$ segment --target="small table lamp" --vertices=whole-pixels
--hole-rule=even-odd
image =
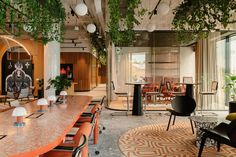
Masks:
[[[67,95],[67,92],[65,91],[61,91],[60,94],[60,96],[63,101],[64,103]]]
[[[56,101],[56,97],[54,95],[50,95],[50,97],[49,95],[47,99],[49,103],[49,107],[52,107],[53,103]]]
[[[14,125],[17,126],[25,126],[25,122],[23,122],[24,115],[25,117],[27,114],[26,109],[23,107],[17,107],[13,110],[12,115],[14,117],[16,117],[16,122],[14,122]]]
[[[47,100],[44,98],[40,98],[42,99],[38,99],[37,104],[38,106],[39,104],[40,108],[38,111],[39,112],[45,112],[47,108],[48,104]]]

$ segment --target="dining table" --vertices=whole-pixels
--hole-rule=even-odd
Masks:
[[[37,105],[37,101],[30,102],[26,104],[22,105],[27,111],[27,115],[24,119],[25,126],[15,126],[14,123],[16,120],[16,118],[12,116],[13,109],[8,110],[0,113],[0,157],[35,157],[45,153],[49,151],[61,143],[64,139],[66,135],[71,129],[79,118],[82,113],[87,109],[92,98],[91,96],[80,96],[68,96],[65,102],[55,104],[44,112],[39,112],[39,106]]]
[[[128,82],[124,84],[129,85],[134,85],[133,99],[132,114],[132,115],[136,115],[139,116],[143,115],[143,107],[142,100],[141,89],[141,85],[150,84],[149,82]]]

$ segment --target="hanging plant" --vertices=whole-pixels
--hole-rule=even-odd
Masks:
[[[109,0],[108,2],[110,13],[109,32],[110,37],[113,42],[113,43],[117,44],[122,43],[131,43],[133,40],[135,36],[134,27],[135,24],[140,24],[136,17],[135,16],[135,9],[139,8],[140,4],[141,4],[141,0],[128,0],[127,3],[128,6],[125,18],[123,19],[121,18],[120,7],[120,0]],[[144,15],[147,9],[141,8],[138,12],[137,16],[140,17]],[[124,28],[122,31],[121,28]]]
[[[236,1],[234,0],[199,0],[195,1],[191,0],[184,0],[174,11],[175,16],[172,22],[173,28],[174,30],[178,30],[179,31],[178,36],[179,40],[183,42],[192,40],[197,39],[208,36],[209,32],[217,31],[222,28],[226,29],[228,25],[228,24],[235,23],[236,19],[233,19],[233,15],[236,11]]]
[[[22,1],[14,0],[0,0],[0,29],[8,34],[12,34],[16,36],[27,34],[34,38],[36,40],[41,40],[45,44],[50,41],[55,40],[61,42],[63,39],[65,18],[66,18],[65,10],[60,0],[20,0]]]
[[[105,47],[105,43],[103,39],[98,37],[99,36],[98,33],[94,32],[96,33],[91,33],[90,36],[91,42],[97,54],[97,58],[99,62],[103,65],[106,65],[107,61],[107,51]]]

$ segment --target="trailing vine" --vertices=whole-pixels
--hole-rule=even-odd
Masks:
[[[24,34],[28,34],[36,40],[41,40],[45,44],[50,41],[55,40],[59,42],[63,40],[65,18],[66,18],[65,10],[60,0],[20,0],[22,1],[16,0],[0,0],[0,29],[7,33],[12,34],[16,36],[19,36]]]
[[[140,6],[141,2],[141,0],[127,0],[128,6],[125,18],[123,19],[121,18],[120,7],[120,0],[109,0],[108,2],[110,13],[109,30],[109,34],[111,39],[115,44],[124,43],[128,43],[132,42],[135,36],[134,27],[135,24],[139,25],[139,22],[135,16],[135,9],[136,9]],[[138,10],[138,16],[142,16],[144,15],[146,11],[145,9],[141,8],[142,9]],[[124,28],[122,31],[121,28]]]
[[[174,11],[175,16],[172,22],[173,28],[174,29],[179,31],[178,36],[179,40],[183,42],[208,36],[209,32],[212,32],[217,31],[222,28],[227,29],[228,24],[235,23],[236,19],[233,19],[233,15],[236,11],[236,1],[234,0],[200,0],[196,1],[190,0],[184,0]]]
[[[103,39],[98,37],[99,35],[97,33],[94,33],[90,34],[90,36],[91,42],[97,54],[97,58],[99,62],[103,65],[106,65],[107,61],[107,51],[105,47],[105,43]]]

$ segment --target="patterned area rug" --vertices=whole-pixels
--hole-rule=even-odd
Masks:
[[[170,126],[169,131],[166,131],[166,125],[162,125],[158,124],[145,126],[137,128],[130,130],[122,135],[119,140],[119,146],[124,155],[128,157],[156,157],[160,156],[169,157],[193,157],[197,156],[198,152],[198,148],[197,148],[195,143],[196,135],[191,132],[190,124],[186,122],[187,123],[177,123],[173,126]],[[212,147],[204,147],[202,157],[236,157],[236,149],[225,145],[221,145],[221,151],[217,152],[216,148]]]

